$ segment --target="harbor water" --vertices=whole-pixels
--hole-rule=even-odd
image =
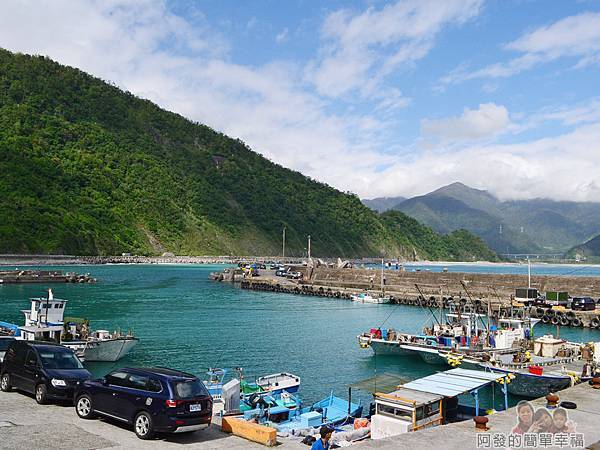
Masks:
[[[209,281],[208,276],[211,271],[221,270],[224,266],[194,265],[102,265],[98,266],[61,266],[60,270],[91,273],[99,282],[95,284],[22,284],[0,285],[0,320],[19,324],[23,323],[22,309],[29,308],[28,297],[45,296],[45,289],[51,286],[56,297],[68,300],[65,316],[84,317],[90,320],[93,329],[132,330],[141,341],[132,354],[115,363],[87,363],[94,376],[102,376],[110,370],[122,366],[166,366],[186,371],[202,376],[209,367],[243,367],[248,378],[286,370],[302,377],[301,394],[305,402],[318,400],[333,390],[338,395],[346,397],[348,385],[368,377],[386,372],[400,375],[408,381],[446,368],[428,365],[417,358],[386,356],[375,357],[370,349],[360,349],[355,336],[373,327],[395,328],[410,332],[420,332],[430,319],[428,310],[412,306],[363,304],[337,299],[243,290],[231,284]],[[600,330],[565,328],[560,330],[561,338],[582,342],[600,341]],[[537,335],[556,332],[555,327],[540,324],[534,329]],[[511,398],[511,405],[519,399]]]

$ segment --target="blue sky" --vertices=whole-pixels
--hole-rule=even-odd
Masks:
[[[241,139],[269,159],[362,197],[419,195],[456,180],[489,191],[504,199],[545,197],[565,200],[600,201],[600,1],[466,0],[357,1],[146,1],[8,1],[0,3],[0,46],[13,51],[45,55],[98,76],[183,115]]]

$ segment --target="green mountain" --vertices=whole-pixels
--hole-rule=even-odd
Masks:
[[[567,256],[572,257],[585,257],[588,261],[595,262],[600,262],[600,234],[586,242],[571,249],[567,254]]]
[[[383,248],[388,254],[447,259],[465,258],[493,259],[497,256],[472,235],[463,233],[442,236],[398,213],[380,216],[364,206],[356,196],[343,193],[271,162],[251,150],[240,140],[230,138],[209,128],[162,109],[74,68],[65,67],[46,58],[15,54],[0,49],[0,235],[0,253],[119,254],[124,251],[139,254],[158,254],[167,251],[177,254],[202,254],[275,255],[280,253],[282,228],[286,227],[288,254],[302,255],[306,244],[306,235],[311,234],[313,254],[319,256],[378,256]]]
[[[438,232],[445,233],[458,229],[466,229],[480,237],[493,249],[499,253],[562,253],[577,244],[597,234],[600,230],[600,203],[561,202],[543,199],[501,202],[486,191],[471,188],[461,183],[453,183],[423,196],[415,197],[404,201],[394,207],[431,227]]]

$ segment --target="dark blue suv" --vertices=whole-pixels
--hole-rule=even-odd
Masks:
[[[79,384],[75,392],[75,409],[80,418],[89,419],[99,415],[133,424],[136,435],[142,439],[151,439],[156,432],[192,432],[210,426],[212,415],[212,398],[201,380],[190,374],[166,368],[123,368],[111,372],[101,379],[89,380]]]

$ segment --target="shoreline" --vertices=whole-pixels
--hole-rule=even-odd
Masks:
[[[27,255],[7,254],[0,256],[0,267],[23,266],[110,265],[223,265],[254,261],[295,264],[301,264],[306,259],[293,257],[285,258],[278,256],[164,256],[87,256],[65,255]],[[461,261],[439,261],[426,260],[422,261],[408,261],[398,262],[404,267],[427,266],[435,267],[440,266],[475,266],[498,267],[521,267],[526,265],[522,262]],[[585,267],[600,268],[600,263],[582,263],[566,262],[562,263],[538,261],[531,263],[531,267],[567,267],[580,268]],[[362,265],[381,266],[376,263],[363,261],[363,259],[350,259],[358,268]],[[335,262],[338,258],[320,258],[328,262]]]

